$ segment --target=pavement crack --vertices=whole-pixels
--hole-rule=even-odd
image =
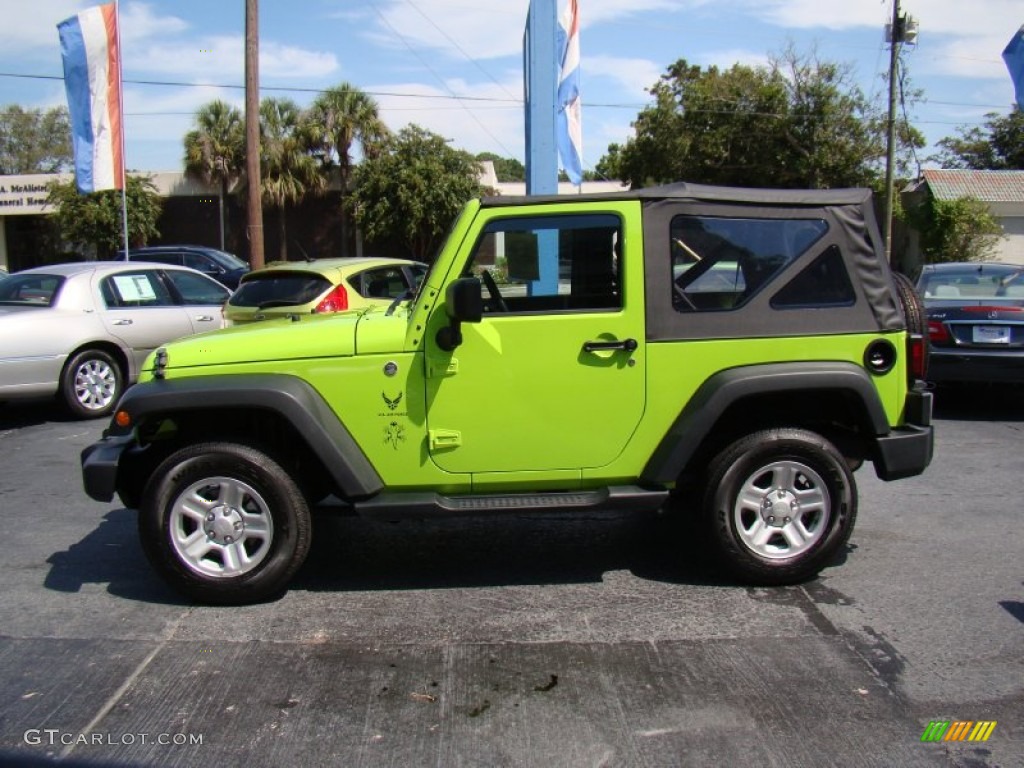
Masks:
[[[99,724],[116,705],[133,684],[148,667],[153,660],[173,639],[181,623],[192,613],[193,608],[189,607],[170,625],[167,635],[158,643],[100,708],[90,721],[81,730],[81,734],[91,734]],[[79,740],[75,739],[62,750],[58,759],[63,760],[72,754]]]

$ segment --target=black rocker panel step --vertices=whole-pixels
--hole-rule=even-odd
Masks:
[[[430,492],[384,493],[353,505],[359,516],[389,520],[408,518],[430,518],[526,512],[600,510],[639,511],[652,511],[661,507],[669,493],[663,489],[652,490],[634,486],[614,486],[595,490],[512,494],[478,494],[450,496]]]

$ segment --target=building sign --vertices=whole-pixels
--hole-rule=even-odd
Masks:
[[[52,209],[46,203],[49,182],[56,180],[64,181],[70,178],[70,174],[34,174],[35,175],[0,176],[0,216],[17,215],[34,215],[51,213]]]

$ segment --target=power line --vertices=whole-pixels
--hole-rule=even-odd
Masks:
[[[479,98],[473,99],[467,99],[459,98],[443,79],[438,74],[430,64],[386,18],[374,1],[370,0],[369,5],[388,28],[434,77],[448,93],[462,105],[462,101],[483,100]],[[470,109],[463,104],[465,111],[490,138],[508,155],[515,156],[484,124]],[[486,99],[490,101],[507,101],[503,99]]]

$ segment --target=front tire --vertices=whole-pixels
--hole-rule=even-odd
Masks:
[[[139,518],[139,530],[143,549],[155,569],[174,590],[201,602],[226,605],[241,605],[263,601],[281,593],[307,556],[311,539],[310,513],[304,497],[293,477],[272,458],[256,448],[230,443],[209,443],[190,446],[173,453],[158,466],[145,487]]]
[[[124,388],[124,378],[121,368],[111,355],[99,349],[85,349],[74,355],[67,363],[62,373],[60,395],[69,411],[78,418],[98,418],[108,416],[115,408]]]
[[[857,501],[856,488],[846,461],[830,442],[818,434],[803,429],[781,428],[760,431],[743,437],[724,449],[710,464],[703,502],[704,517],[718,558],[731,575],[747,583],[762,586],[794,584],[813,578],[832,560],[851,535],[856,516]]]

